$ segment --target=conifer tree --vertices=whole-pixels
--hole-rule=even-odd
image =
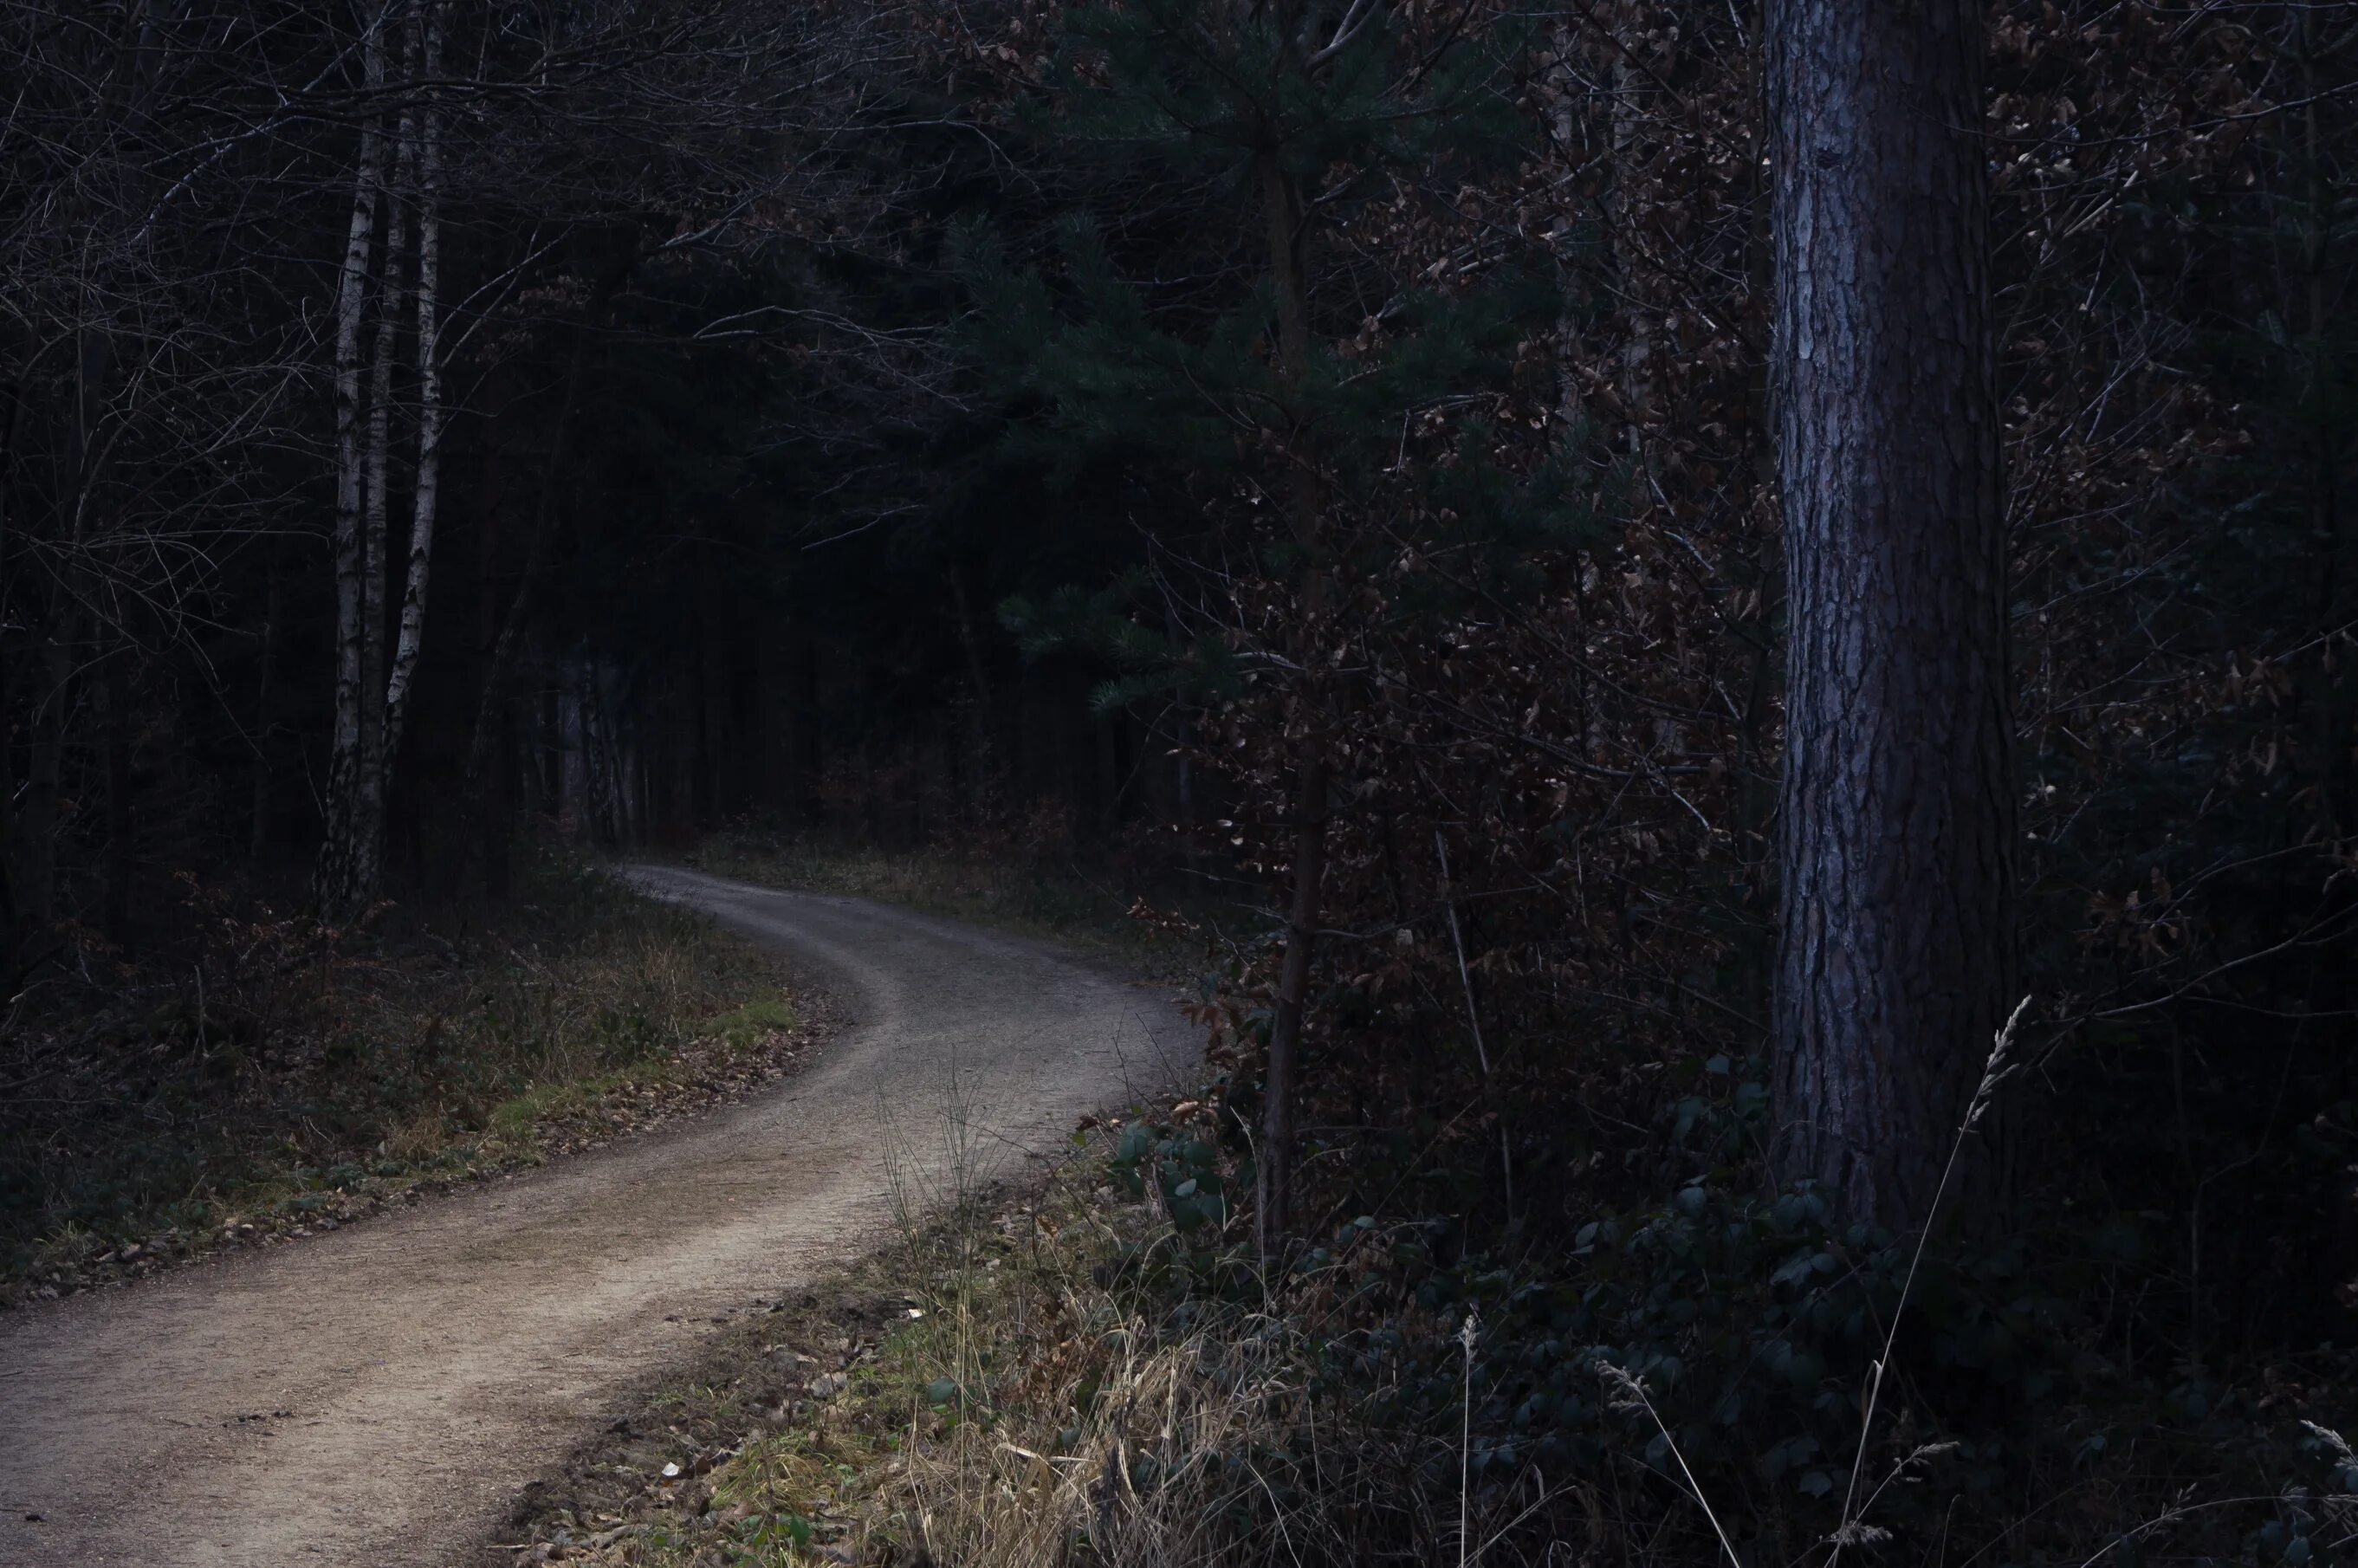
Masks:
[[[1955,1],[1894,9],[1828,0],[1780,0],[1767,15],[1778,302],[1779,455],[1789,579],[1785,766],[1780,816],[1782,915],[1776,1020],[1781,1174],[1816,1180],[1845,1218],[1905,1227],[1929,1222],[1942,1182],[1942,1157],[2012,994],[2015,829],[2001,428],[1989,283],[1988,178],[1981,131],[1984,11]]]
[[[1389,178],[1426,159],[1484,156],[1511,143],[1499,65],[1516,42],[1503,27],[1476,26],[1473,8],[1434,18],[1413,41],[1399,34],[1380,0],[1137,0],[1069,14],[1050,116],[1058,136],[1123,148],[1167,192],[1208,185],[1226,198],[1227,306],[1208,320],[1162,302],[1125,275],[1098,228],[1085,218],[1066,222],[1061,235],[1063,292],[979,249],[975,272],[984,305],[975,351],[1051,399],[1054,460],[1069,470],[1097,454],[1150,455],[1175,471],[1243,480],[1269,517],[1262,557],[1290,582],[1283,645],[1256,649],[1256,667],[1282,680],[1291,788],[1282,838],[1282,946],[1270,1020],[1255,1155],[1257,1238],[1263,1260],[1282,1257],[1293,1226],[1294,1120],[1336,797],[1335,744],[1348,704],[1335,566],[1371,543],[1369,491],[1406,409],[1440,400],[1497,362],[1531,291],[1511,285],[1448,296],[1395,283],[1373,319],[1363,300],[1322,293],[1321,243],[1363,201],[1391,189]],[[1109,651],[1133,665],[1150,662],[1146,643],[1186,663],[1199,680],[1235,667],[1217,641],[1180,650],[1132,627]],[[1380,348],[1346,359],[1337,347],[1376,319],[1385,323]],[[1033,609],[1018,603],[1010,619],[1020,632],[1039,632]]]

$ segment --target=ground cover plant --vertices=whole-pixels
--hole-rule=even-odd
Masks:
[[[1203,1104],[1184,1101],[1109,1120],[1045,1177],[948,1165],[892,1244],[849,1271],[783,1288],[716,1338],[693,1371],[647,1394],[591,1446],[526,1490],[501,1551],[515,1561],[652,1565],[956,1563],[1006,1568],[1090,1563],[1785,1563],[1848,1554],[1872,1561],[2325,1563],[2342,1559],[2358,1530],[2358,1457],[2311,1411],[2344,1409],[2348,1352],[2289,1360],[2255,1384],[2192,1390],[2087,1364],[2053,1328],[2075,1305],[2040,1296],[2017,1260],[1936,1260],[1908,1281],[1913,1249],[1889,1237],[1831,1232],[1821,1206],[1690,1183],[1665,1203],[1598,1213],[1574,1253],[1462,1250],[1448,1226],[1350,1217],[1322,1235],[1279,1289],[1252,1267],[1249,1226],[1216,1200],[1238,1162]],[[1861,1435],[1877,1353],[1890,1357],[1887,1413],[1944,1378],[1974,1377],[2010,1356],[2024,1421],[1959,1440],[1903,1414]],[[1905,1285],[1924,1320],[1887,1339]],[[2060,1404],[2017,1386],[2044,1377],[2071,1388]]]
[[[699,918],[643,896],[574,859],[552,853],[533,856],[514,903],[424,911],[384,908],[355,928],[332,929],[191,886],[185,963],[131,962],[96,944],[18,993],[0,1053],[13,1092],[0,1100],[0,1260],[12,1298],[38,1297],[146,1272],[196,1250],[311,1234],[451,1182],[591,1146],[681,1109],[733,1097],[793,1067],[811,1046],[817,1020],[773,960]]]

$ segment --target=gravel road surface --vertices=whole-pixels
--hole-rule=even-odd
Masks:
[[[814,1278],[873,1245],[890,1223],[892,1151],[938,1176],[950,1108],[962,1106],[976,1141],[1002,1166],[1055,1145],[1077,1117],[1174,1078],[1195,1037],[1163,995],[1047,946],[860,901],[758,889],[677,869],[641,866],[626,873],[646,891],[690,903],[768,947],[838,1001],[846,1022],[806,1072],[737,1107],[287,1247],[222,1256],[128,1288],[85,1293],[0,1320],[0,1564],[385,1568],[479,1562],[517,1487],[619,1410],[630,1388],[683,1359],[714,1319]]]

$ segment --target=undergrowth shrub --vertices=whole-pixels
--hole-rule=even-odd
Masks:
[[[1816,1193],[1764,1191],[1741,1158],[1761,1098],[1744,1064],[1716,1064],[1704,1104],[1665,1108],[1706,1166],[1635,1202],[1597,1206],[1568,1249],[1478,1240],[1453,1218],[1348,1218],[1315,1238],[1280,1287],[1258,1275],[1225,1194],[1249,1184],[1249,1152],[1200,1101],[1110,1130],[1050,1202],[1008,1226],[1003,1261],[936,1264],[930,1306],[952,1303],[956,1357],[910,1339],[913,1438],[871,1499],[872,1547],[979,1564],[1613,1561],[1785,1564],[1854,1555],[1877,1562],[2137,1563],[2168,1559],[2298,1563],[2337,1560],[2358,1538],[2358,1465],[2338,1436],[2352,1416],[2350,1347],[2324,1346],[2246,1379],[2181,1366],[2126,1369],[2106,1346],[2100,1284],[2135,1239],[2135,1216],[2104,1215],[2034,1238],[1935,1236],[1909,1282],[1916,1241],[1870,1227],[1833,1227]],[[1887,1343],[1889,1375],[1871,1420],[1866,1395]]]

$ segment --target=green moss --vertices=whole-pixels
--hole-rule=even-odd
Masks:
[[[770,1034],[800,1027],[802,1020],[796,1009],[784,998],[756,999],[714,1018],[707,1027],[733,1048],[742,1051]]]

